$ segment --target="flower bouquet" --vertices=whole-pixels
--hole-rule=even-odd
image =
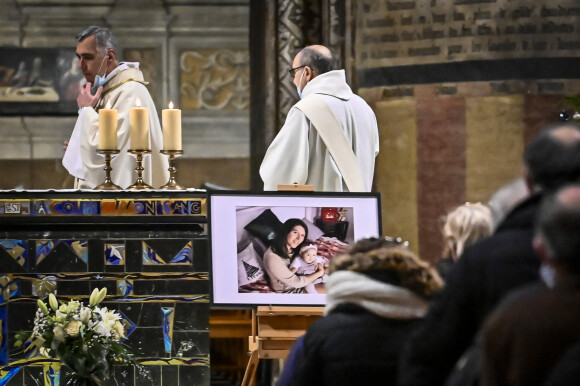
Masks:
[[[41,299],[37,301],[38,307],[35,318],[33,331],[31,335],[27,333],[19,333],[16,337],[15,347],[21,347],[24,341],[31,342],[24,351],[28,351],[38,347],[40,355],[50,358],[58,358],[61,363],[72,369],[72,376],[66,385],[73,386],[81,386],[100,385],[100,380],[109,378],[113,364],[132,364],[142,368],[135,359],[130,349],[120,341],[125,337],[125,330],[120,314],[99,305],[106,295],[106,288],[94,290],[91,294],[88,307],[76,300],[71,300],[66,303],[58,301],[54,295],[50,293],[48,307]]]

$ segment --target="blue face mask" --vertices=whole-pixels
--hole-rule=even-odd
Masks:
[[[300,99],[302,99],[302,89],[301,91],[300,86],[304,73],[304,67],[302,70],[301,78],[300,76],[299,82],[297,88],[297,92]]]
[[[91,88],[91,93],[94,95],[99,87],[103,85],[105,83],[106,73],[106,69],[103,76],[98,75],[103,64],[108,57],[108,55],[106,55],[103,59],[96,76],[94,82],[93,86]]]
[[[549,288],[553,288],[556,280],[556,273],[552,266],[549,265],[545,263],[543,263],[540,268],[540,276],[542,280],[547,286]]]

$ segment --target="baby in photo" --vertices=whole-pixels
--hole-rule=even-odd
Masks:
[[[290,270],[298,275],[305,275],[314,273],[318,264],[322,264],[325,270],[325,272],[328,272],[329,260],[326,258],[319,255],[317,245],[307,240],[299,251],[299,255],[295,257],[290,265]],[[326,273],[324,275],[306,286],[305,287],[307,293],[312,294],[317,294],[318,292],[315,287],[315,284],[321,283],[325,283],[328,278],[328,274]]]

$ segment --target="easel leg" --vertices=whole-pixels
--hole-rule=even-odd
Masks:
[[[255,381],[256,374],[259,361],[258,352],[257,350],[253,350],[251,354],[241,385],[242,386],[250,386],[254,385]]]

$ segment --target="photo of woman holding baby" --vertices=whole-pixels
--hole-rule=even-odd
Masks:
[[[314,273],[300,276],[293,272],[289,267],[293,258],[297,256],[308,235],[308,228],[302,220],[295,218],[291,218],[284,222],[281,229],[273,240],[270,246],[264,255],[263,260],[264,268],[269,278],[270,284],[273,290],[278,293],[306,293],[305,287],[324,275],[324,267],[320,264]]]

